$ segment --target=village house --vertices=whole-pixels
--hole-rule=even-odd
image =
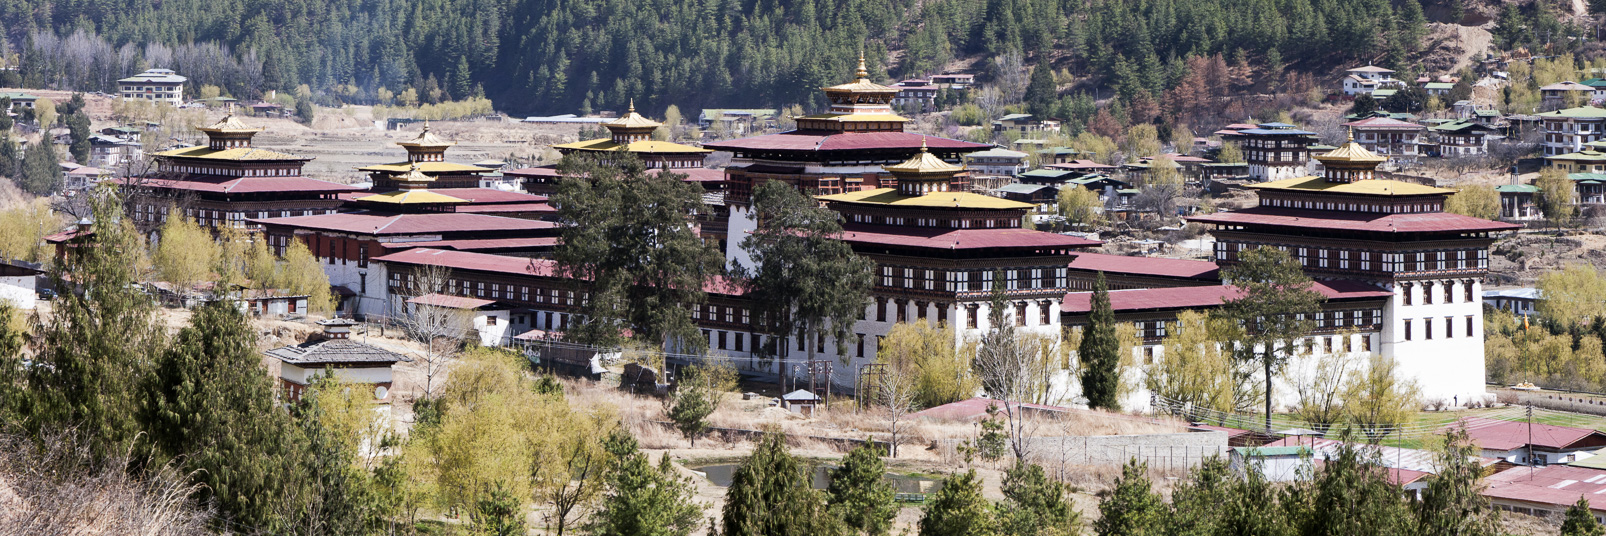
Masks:
[[[1382,117],[1373,117],[1343,124],[1350,128],[1356,142],[1373,153],[1388,158],[1387,163],[1394,166],[1406,166],[1414,164],[1419,156],[1418,147],[1427,128],[1419,124]]]
[[[170,69],[149,69],[144,72],[134,76],[117,80],[119,95],[124,99],[141,99],[170,104],[176,106],[182,104],[184,99],[183,87],[187,79],[178,75]]]
[[[707,129],[711,128],[717,123],[722,124],[724,129],[736,135],[742,135],[752,131],[771,127],[780,113],[778,109],[702,109],[698,117],[698,128]]]
[[[1487,155],[1489,136],[1497,130],[1484,124],[1463,119],[1444,123],[1428,128],[1435,137],[1434,142],[1438,156],[1448,158]]]
[[[921,113],[929,112],[935,110],[935,102],[939,88],[929,80],[919,79],[909,79],[900,81],[892,86],[899,90],[892,102],[894,105],[909,107]]]
[[[1541,298],[1540,292],[1537,288],[1529,287],[1518,288],[1487,290],[1483,293],[1483,299],[1486,306],[1495,309],[1508,311],[1515,315],[1522,316],[1529,316],[1537,314],[1537,305]]]
[[[1048,212],[1057,201],[1058,190],[1052,186],[1037,184],[1016,183],[1003,186],[994,191],[994,195],[1017,202],[1033,204],[1038,212]]]
[[[268,350],[267,355],[280,361],[279,389],[283,400],[290,403],[298,402],[308,386],[319,376],[332,375],[344,383],[360,385],[371,393],[374,401],[385,404],[390,402],[390,390],[393,385],[393,367],[396,363],[412,360],[400,354],[350,339],[351,329],[357,323],[347,319],[336,318],[316,322],[324,331],[309,337],[305,343]]]
[[[974,175],[1001,176],[1012,177],[1027,170],[1029,166],[1027,153],[1000,148],[994,148],[988,150],[971,153],[964,157],[967,169]]]
[[[1541,122],[1542,141],[1544,156],[1554,156],[1577,152],[1583,149],[1584,145],[1601,139],[1606,131],[1606,109],[1586,106],[1540,113],[1536,116]]]
[[[1565,107],[1587,105],[1593,100],[1596,89],[1590,86],[1571,81],[1565,81],[1540,87],[1541,98],[1541,107],[1547,110],[1554,110]]]
[[[0,112],[13,112],[21,108],[33,108],[39,97],[35,95],[22,92],[0,92],[0,99],[9,99],[10,105],[5,109]]]
[[[1401,86],[1403,83],[1391,77],[1396,71],[1380,67],[1367,65],[1367,66],[1346,70],[1347,75],[1342,80],[1341,89],[1344,95],[1350,96],[1369,95],[1376,97],[1375,92],[1385,88]]]
[[[1251,178],[1258,182],[1274,181],[1305,176],[1309,174],[1311,146],[1316,143],[1314,132],[1301,130],[1289,123],[1262,123],[1254,128],[1237,131]]]
[[[1600,506],[1593,505],[1593,500],[1606,490],[1606,469],[1599,466],[1554,465],[1540,468],[1513,467],[1485,478],[1482,495],[1490,500],[1491,505],[1503,511],[1544,518],[1558,518],[1582,498],[1590,504],[1590,512],[1598,522],[1606,522],[1606,501]]]
[[[455,311],[462,316],[467,332],[461,335],[465,339],[475,341],[478,345],[490,347],[502,346],[510,342],[513,336],[512,309],[493,300],[464,296],[435,293],[430,293],[405,300],[411,314],[416,314],[418,307],[436,307]]]
[[[90,139],[90,158],[86,165],[111,170],[126,170],[134,165],[144,162],[144,154],[142,146],[138,141],[102,135],[92,135]]]
[[[943,89],[968,90],[974,83],[974,75],[970,74],[964,74],[944,73],[946,74],[935,75],[931,77],[931,83]]]
[[[1521,222],[1541,220],[1543,216],[1535,200],[1538,190],[1536,186],[1529,184],[1510,184],[1496,186],[1496,190],[1500,197],[1501,203],[1500,219],[1504,221],[1517,221]]]
[[[1561,426],[1517,421],[1505,421],[1480,418],[1465,418],[1445,428],[1464,428],[1472,442],[1481,449],[1482,455],[1520,465],[1545,465],[1564,464],[1577,460],[1580,454],[1606,448],[1606,433],[1591,429]]]

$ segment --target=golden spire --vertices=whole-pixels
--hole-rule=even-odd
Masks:
[[[635,113],[636,111],[634,105],[633,98],[630,98],[629,101],[628,108],[628,112],[626,113]]]
[[[924,153],[928,152],[927,140],[926,136],[921,136],[922,141],[921,152]]]
[[[1347,127],[1347,137],[1345,143],[1349,143],[1354,142],[1353,126],[1349,126],[1351,127]]]
[[[862,49],[859,55],[856,73],[857,79],[867,79],[868,75],[865,58]]]

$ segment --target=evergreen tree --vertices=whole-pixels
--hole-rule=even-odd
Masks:
[[[295,113],[298,119],[302,124],[311,125],[315,119],[316,111],[316,107],[308,97],[296,99],[295,108]]]
[[[738,264],[733,271],[746,288],[762,319],[755,327],[780,339],[775,350],[785,357],[790,347],[786,338],[803,333],[811,360],[817,350],[818,335],[824,333],[837,343],[837,355],[845,355],[856,336],[852,328],[865,310],[873,280],[874,263],[852,252],[851,246],[837,238],[841,231],[840,216],[782,181],[765,181],[754,189],[752,210],[758,226],[740,245],[754,265]]]
[[[1240,253],[1239,263],[1224,270],[1223,279],[1241,290],[1240,295],[1228,300],[1216,313],[1241,325],[1246,333],[1245,340],[1235,346],[1235,360],[1261,365],[1263,375],[1266,430],[1271,430],[1271,412],[1274,398],[1272,378],[1294,354],[1297,340],[1309,333],[1312,320],[1325,299],[1323,295],[1311,289],[1311,280],[1305,274],[1301,265],[1286,252],[1270,247],[1261,247]]]
[[[41,318],[35,332],[35,365],[24,372],[29,395],[19,401],[22,418],[30,433],[37,433],[42,429],[75,427],[87,441],[93,456],[102,459],[124,454],[139,433],[139,388],[146,380],[152,355],[158,355],[166,339],[155,317],[151,298],[136,284],[143,280],[136,268],[143,264],[144,243],[114,197],[100,191],[88,194],[94,217],[91,233],[52,268],[52,287],[62,290],[50,316]]]
[[[63,179],[63,174],[58,158],[47,136],[37,143],[28,147],[24,154],[18,186],[25,191],[37,196],[48,196],[59,190]]]
[[[1360,119],[1368,117],[1377,110],[1377,101],[1369,94],[1362,94],[1356,96],[1348,113]]]
[[[68,148],[75,162],[81,165],[88,165],[91,151],[90,138],[92,134],[90,127],[90,119],[85,111],[80,109],[66,116],[65,122],[69,128],[72,142]]]
[[[1141,536],[1162,534],[1165,522],[1165,506],[1160,496],[1154,492],[1147,474],[1147,464],[1140,464],[1134,459],[1124,464],[1122,475],[1117,481],[1113,490],[1099,504],[1100,518],[1094,524],[1095,533],[1100,536]]]
[[[256,527],[275,527],[277,511],[293,494],[292,473],[298,452],[287,415],[275,406],[272,383],[261,368],[256,333],[239,309],[226,301],[212,301],[196,309],[190,323],[178,333],[171,346],[157,356],[153,373],[145,383],[139,417],[158,456],[177,460],[199,485],[197,500],[214,504],[225,523]]]
[[[1446,434],[1444,445],[1436,457],[1437,472],[1429,476],[1418,513],[1417,533],[1426,536],[1491,536],[1498,533],[1498,513],[1482,493],[1482,470],[1477,457],[1479,453],[1477,446],[1472,444],[1466,431],[1459,427],[1452,427]]]
[[[1590,502],[1581,494],[1578,501],[1568,508],[1565,513],[1560,532],[1560,536],[1602,536],[1606,531],[1594,516]]]
[[[694,501],[696,489],[690,479],[681,477],[675,470],[667,453],[661,457],[659,465],[654,468],[646,455],[636,449],[633,437],[626,431],[616,440],[610,436],[609,447],[619,461],[618,465],[609,475],[608,490],[599,509],[592,517],[588,528],[590,533],[599,536],[687,536],[699,527],[704,506]]]
[[[7,129],[0,129],[0,177],[6,177],[20,184],[19,170],[22,162],[21,153],[18,145]]]
[[[952,475],[943,481],[942,486],[929,499],[919,526],[919,536],[989,536],[1000,534],[994,508],[982,495],[981,482],[973,469],[964,473]]]
[[[1028,107],[1028,111],[1039,119],[1044,119],[1051,113],[1058,101],[1057,89],[1051,67],[1045,57],[1034,67],[1025,91],[1024,99]]]
[[[698,382],[684,387],[677,393],[667,415],[675,424],[677,428],[691,443],[695,448],[695,439],[708,428],[707,418],[715,409],[715,405],[710,398],[718,393],[711,393],[704,384]]]
[[[1030,536],[1068,536],[1081,534],[1080,515],[1067,500],[1069,491],[1064,483],[1049,480],[1040,466],[1018,461],[1005,475],[1002,490],[1006,500],[1001,506],[999,513],[1000,534]]]
[[[23,380],[24,372],[23,350],[27,333],[27,322],[9,300],[0,300],[0,420],[13,422],[24,416],[21,411],[24,399],[28,394]]]
[[[353,465],[355,442],[324,425],[324,414],[333,409],[324,407],[318,395],[319,390],[350,388],[328,374],[318,377],[304,393],[294,412],[303,447],[296,457],[299,465],[294,471],[304,491],[291,498],[294,518],[290,520],[290,526],[316,527],[321,534],[361,534],[380,525],[378,500],[369,483],[370,475]],[[522,504],[513,498],[514,504]]]
[[[1303,520],[1301,533],[1314,536],[1333,535],[1381,536],[1410,533],[1412,522],[1408,506],[1399,493],[1399,487],[1389,481],[1386,469],[1375,453],[1366,453],[1350,442],[1347,430],[1342,436],[1335,453],[1328,456],[1319,469],[1315,470],[1311,484],[1302,495],[1310,499],[1289,501],[1295,506],[1309,509],[1294,518]]]
[[[866,441],[848,454],[839,467],[832,471],[826,492],[828,504],[843,520],[849,529],[871,536],[887,535],[898,512],[893,485],[885,479],[886,468],[873,444]]]
[[[476,534],[487,536],[521,536],[527,534],[522,503],[508,490],[503,487],[499,485],[476,503],[474,510],[469,516]]]
[[[1190,471],[1189,477],[1179,482],[1172,494],[1172,507],[1166,523],[1166,533],[1181,536],[1204,536],[1220,533],[1225,524],[1229,508],[1224,508],[1234,497],[1234,484],[1236,479],[1226,461],[1218,456],[1210,456]]]
[[[648,173],[643,164],[633,156],[607,155],[606,159],[572,155],[559,164],[563,177],[552,203],[559,208],[559,221],[565,225],[555,257],[560,273],[586,283],[583,322],[569,331],[581,341],[601,345],[617,345],[627,329],[637,341],[662,348],[678,343],[681,352],[698,352],[708,344],[692,319],[690,309],[706,302],[705,284],[721,271],[725,259],[713,244],[701,240],[692,224],[692,215],[703,208],[700,186],[681,181],[685,176],[672,173]]]
[[[770,429],[761,439],[753,452],[736,470],[726,494],[726,502],[722,515],[722,536],[832,536],[846,533],[842,521],[829,511],[824,494],[811,488],[807,467],[789,453],[784,436],[778,429]]]
[[[1096,280],[1088,326],[1084,333],[1078,352],[1082,367],[1081,378],[1083,393],[1088,400],[1088,407],[1119,410],[1118,390],[1120,357],[1114,319],[1104,274],[1100,271]]]

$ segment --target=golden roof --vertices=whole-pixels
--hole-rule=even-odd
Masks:
[[[656,128],[662,126],[662,123],[653,121],[638,114],[635,109],[632,98],[629,103],[629,107],[627,113],[619,118],[603,124],[605,127],[614,128]]]
[[[898,93],[898,89],[873,83],[868,80],[868,73],[864,57],[861,51],[854,81],[849,83],[822,88],[827,91],[844,92],[853,92]]]
[[[456,203],[467,203],[468,201],[458,198],[425,190],[399,190],[385,193],[366,196],[353,199],[356,201],[374,203],[403,204],[433,204]]]
[[[219,150],[213,149],[207,146],[192,146],[153,153],[154,156],[192,158],[226,161],[278,161],[282,160],[299,161],[311,160],[308,158],[269,150],[246,147],[242,147]]]
[[[411,140],[399,142],[397,144],[404,147],[449,147],[456,144],[454,142],[450,142],[443,139],[430,132],[430,127],[426,121],[420,134]]]
[[[231,113],[226,115],[216,123],[205,127],[198,127],[197,130],[210,133],[253,133],[261,131],[263,129],[248,127]]]
[[[1388,159],[1371,152],[1356,142],[1353,137],[1353,130],[1351,130],[1346,142],[1334,150],[1325,154],[1314,156],[1320,161],[1368,163],[1382,163]]]
[[[1381,179],[1370,179],[1344,183],[1329,182],[1323,177],[1307,176],[1256,184],[1249,184],[1249,188],[1268,190],[1301,191],[1316,191],[1347,194],[1372,195],[1428,195],[1437,194],[1446,195],[1454,193],[1453,190],[1400,181]]]
[[[597,139],[554,145],[553,148],[586,151],[614,151],[622,148],[626,151],[634,153],[711,153],[711,150],[685,145],[665,141],[651,140],[637,141],[622,145],[609,138]]]
[[[983,209],[1024,209],[1033,208],[1032,204],[1018,202],[996,197],[966,192],[938,192],[915,196],[906,195],[893,188],[879,188],[816,197],[823,201],[915,207]]]
[[[484,173],[494,171],[493,169],[465,164],[446,162],[403,162],[374,165],[356,168],[361,171],[396,173],[404,173],[410,171],[415,163],[423,173],[437,174],[444,173]]]
[[[906,161],[898,164],[883,167],[886,171],[896,174],[954,174],[964,170],[962,166],[951,164],[929,152],[923,137],[920,151]]]

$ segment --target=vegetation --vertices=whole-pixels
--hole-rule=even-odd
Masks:
[[[841,465],[831,472],[830,481],[826,490],[828,505],[843,519],[845,526],[859,534],[870,536],[882,536],[889,533],[898,510],[892,485],[885,479],[886,467],[880,459],[877,446],[867,441],[853,450],[842,460]]]
[[[1242,391],[1242,378],[1236,373],[1230,343],[1236,333],[1231,323],[1192,310],[1179,313],[1173,328],[1168,329],[1162,356],[1147,366],[1144,376],[1146,388],[1155,395],[1183,406],[1179,409],[1231,412],[1240,409],[1236,393]]]
[[[954,344],[957,337],[951,327],[934,327],[928,322],[896,323],[878,345],[878,361],[910,377],[913,403],[916,407],[928,408],[968,399],[979,389],[980,383],[970,365],[974,351],[974,344]]]
[[[682,477],[676,472],[668,455],[661,455],[659,465],[652,465],[647,455],[639,451],[627,432],[623,434],[622,451],[613,453],[619,458],[617,467],[608,476],[607,488],[598,508],[587,528],[589,533],[599,536],[687,536],[699,527],[704,506],[694,501],[695,487],[690,478]]]
[[[835,535],[844,533],[843,521],[829,511],[825,494],[811,488],[806,466],[789,452],[785,444],[785,437],[777,430],[769,430],[755,447],[753,452],[736,470],[726,494],[720,533],[726,536],[772,536]]]
[[[1295,353],[1298,339],[1309,333],[1311,321],[1325,298],[1311,288],[1311,280],[1304,274],[1301,264],[1287,253],[1275,248],[1264,246],[1256,249],[1239,252],[1239,262],[1223,270],[1223,280],[1239,288],[1242,294],[1228,300],[1218,313],[1243,328],[1246,333],[1235,348],[1235,360],[1259,364],[1263,373],[1266,428],[1270,431],[1273,399],[1273,377]]]
[[[1538,192],[1535,198],[1536,203],[1545,216],[1547,222],[1554,226],[1559,227],[1570,224],[1577,211],[1577,207],[1573,202],[1575,187],[1563,169],[1555,167],[1545,167],[1534,182]]]
[[[1120,355],[1115,323],[1104,275],[1100,271],[1095,282],[1089,325],[1083,333],[1078,353],[1081,364],[1082,375],[1081,380],[1083,394],[1088,400],[1089,407],[1119,410],[1118,390]]]
[[[956,474],[944,479],[940,488],[929,499],[920,522],[918,534],[922,536],[991,536],[998,533],[998,525],[994,507],[982,496],[981,481],[973,469],[964,473]]]
[[[1445,204],[1445,211],[1473,217],[1492,220],[1499,217],[1500,209],[1500,200],[1498,192],[1492,186],[1482,185],[1473,185],[1457,188],[1455,193],[1448,198]]]
[[[1069,536],[1081,534],[1081,516],[1068,501],[1068,485],[1049,480],[1040,466],[1017,462],[1005,475],[1002,487],[1005,500],[999,507],[998,516],[1001,534],[1029,536]]]

